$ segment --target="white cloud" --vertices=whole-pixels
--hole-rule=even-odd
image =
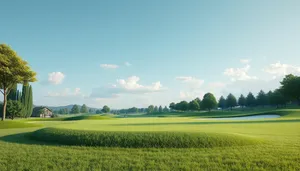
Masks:
[[[65,77],[65,75],[61,72],[51,72],[53,73],[49,73],[48,76],[48,82],[51,84],[57,85],[62,83]]]
[[[124,65],[128,67],[132,65],[131,63],[127,62],[125,62]]]
[[[248,72],[250,68],[250,65],[247,64],[245,67],[241,68],[229,68],[225,69],[224,73],[223,74],[231,78],[232,81],[241,80],[248,80],[257,79],[257,77],[256,76],[252,76],[248,75]]]
[[[79,88],[75,88],[74,91],[70,91],[72,90],[69,88],[65,88],[63,91],[59,92],[48,92],[48,93],[47,97],[63,97],[78,96],[85,96],[81,93],[81,89]]]
[[[179,95],[181,99],[190,100],[197,98],[202,98],[204,96],[205,92],[200,90],[198,91],[180,91]]]
[[[100,67],[106,69],[116,69],[120,66],[113,64],[100,64]]]
[[[105,98],[118,97],[122,94],[145,94],[149,93],[158,92],[165,90],[166,90],[159,81],[154,83],[151,84],[153,85],[143,85],[139,84],[140,78],[136,76],[132,76],[126,79],[118,79],[116,84],[109,85],[107,86],[94,89],[91,95],[91,97],[96,98]]]
[[[243,64],[247,64],[250,63],[251,60],[249,59],[242,59],[239,61]]]
[[[273,78],[276,78],[276,76],[283,76],[289,74],[299,74],[300,72],[300,67],[298,67],[291,65],[287,64],[283,64],[279,62],[275,62],[277,63],[271,64],[263,69],[263,71],[265,71],[267,73],[274,75]]]
[[[180,77],[176,77],[175,79],[182,82],[182,83],[186,83],[187,84],[191,87],[194,88],[198,88],[202,86],[204,82],[205,81],[194,77],[188,76],[178,76]]]

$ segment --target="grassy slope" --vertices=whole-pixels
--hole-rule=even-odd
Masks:
[[[64,124],[65,122],[55,126],[60,128],[109,130],[110,131],[172,131],[195,132],[227,133],[260,138],[268,140],[269,143],[251,146],[240,146],[215,148],[170,149],[140,148],[131,149],[119,148],[68,147],[70,146],[41,145],[37,142],[27,139],[24,133],[36,130],[37,128],[15,129],[4,129],[0,130],[0,169],[5,170],[99,170],[179,170],[189,170],[193,169],[202,170],[284,170],[300,170],[300,122],[296,119],[300,119],[300,112],[292,110],[285,110],[283,119],[271,119],[285,122],[235,123],[225,123],[191,124],[195,122],[200,123],[204,121],[196,121],[190,118],[153,118],[125,119],[77,121]],[[296,120],[296,122],[286,122],[284,120]],[[148,123],[162,123],[157,125]]]

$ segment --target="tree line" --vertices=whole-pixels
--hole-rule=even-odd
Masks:
[[[253,108],[258,106],[262,107],[266,106],[285,107],[289,103],[293,103],[297,102],[300,106],[300,77],[291,74],[284,76],[286,77],[280,82],[281,86],[273,91],[265,93],[262,89],[255,97],[251,91],[245,97],[242,93],[237,99],[231,92],[226,98],[221,96],[217,102],[215,96],[211,93],[206,93],[203,97],[201,102],[200,97],[189,102],[185,101],[180,101],[182,102],[176,103],[172,102],[169,106],[170,110],[183,111],[193,111],[206,110],[210,111],[218,107],[223,110],[225,109],[229,109],[231,110],[237,106],[242,108],[247,107]]]
[[[109,113],[110,111],[110,109],[106,104],[101,110],[99,109],[96,110],[89,108],[84,104],[80,107],[80,106],[75,104],[75,106],[74,104],[69,112],[69,109],[67,108],[63,108],[58,110],[54,110],[53,113],[56,114],[84,114],[89,113],[93,114],[94,113],[98,114],[105,113]]]

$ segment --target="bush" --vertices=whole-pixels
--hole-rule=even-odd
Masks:
[[[46,128],[34,132],[31,134],[31,138],[38,140],[58,143],[66,145],[92,146],[115,147],[140,148],[181,148],[202,147],[206,148],[213,147],[235,146],[257,144],[260,140],[248,137],[241,136],[228,134],[204,133],[194,133],[172,132],[110,132],[90,131],[76,130],[53,128]]]

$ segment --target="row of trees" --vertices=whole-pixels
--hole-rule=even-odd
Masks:
[[[147,109],[147,113],[149,114],[158,113],[165,113],[169,112],[169,110],[167,106],[164,107],[164,108],[161,106],[157,107],[159,106],[150,105]]]
[[[98,114],[103,113],[108,113],[110,112],[110,108],[109,107],[105,105],[100,111],[100,109],[94,110],[90,108],[90,110],[84,103],[80,108],[80,106],[75,104],[75,106],[74,104],[70,111],[69,110],[68,108],[63,108],[53,112],[56,114],[78,114],[83,113],[81,114],[90,113],[94,113]]]

